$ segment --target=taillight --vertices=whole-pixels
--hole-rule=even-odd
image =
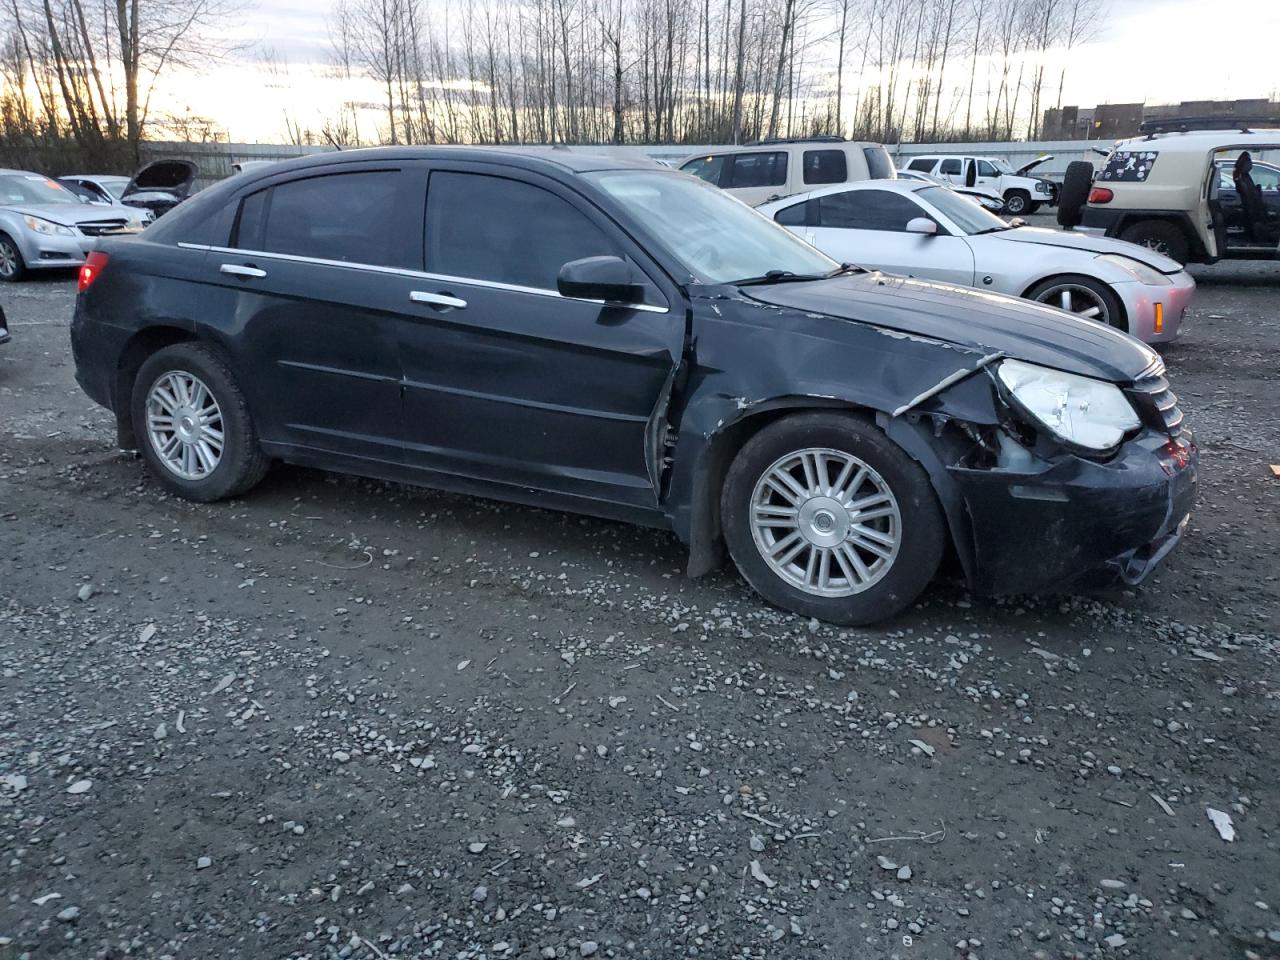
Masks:
[[[1111,189],[1104,187],[1093,187],[1089,194],[1087,202],[1097,204],[1105,204],[1112,200],[1114,195]]]
[[[88,289],[98,277],[109,261],[109,255],[99,251],[90,251],[80,269],[78,280],[78,292],[82,293]]]

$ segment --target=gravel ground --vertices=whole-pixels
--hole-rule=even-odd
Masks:
[[[683,578],[680,545],[661,532],[281,466],[246,500],[203,507],[164,496],[133,457],[114,450],[110,418],[75,387],[67,337],[74,288],[67,278],[38,279],[0,292],[14,335],[0,363],[0,958],[518,958],[587,957],[845,958],[1054,957],[1235,958],[1280,956],[1280,793],[1276,773],[1280,584],[1276,551],[1280,449],[1280,265],[1228,264],[1196,271],[1202,287],[1181,342],[1165,354],[1202,448],[1202,501],[1187,540],[1143,588],[1100,596],[984,600],[939,582],[917,607],[883,630],[839,630],[768,609],[727,572],[696,582]],[[1235,841],[1221,838],[1206,810],[1230,816]]]

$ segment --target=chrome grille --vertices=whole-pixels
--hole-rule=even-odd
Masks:
[[[96,237],[104,234],[123,229],[127,222],[124,218],[89,222],[84,222],[77,224],[78,228],[84,236]]]
[[[1177,396],[1171,391],[1165,375],[1163,363],[1157,363],[1137,379],[1127,391],[1141,419],[1147,426],[1165,433],[1172,437],[1178,437],[1183,431],[1183,414],[1177,404]]]

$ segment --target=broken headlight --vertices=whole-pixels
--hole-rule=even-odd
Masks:
[[[1113,448],[1122,440],[1125,433],[1138,427],[1140,421],[1129,400],[1115,384],[1015,360],[1003,360],[997,371],[1000,380],[1007,389],[1015,406],[1036,425],[1042,427],[1066,444],[1100,452]]]

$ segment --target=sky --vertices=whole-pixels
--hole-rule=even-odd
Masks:
[[[1280,35],[1280,3],[1275,0],[1110,0],[1109,12],[1096,39],[1072,54],[1063,102],[1086,107],[1119,102],[1175,103],[1182,100],[1280,96],[1280,70],[1276,56],[1276,37]],[[354,91],[331,76],[327,0],[251,0],[235,24],[222,29],[237,51],[222,63],[209,66],[196,75],[170,76],[157,105],[164,111],[210,117],[236,142],[279,142],[284,138],[286,114],[293,124],[317,130],[342,100],[378,100],[378,90],[370,83]],[[271,73],[263,65],[265,50],[284,66]]]

